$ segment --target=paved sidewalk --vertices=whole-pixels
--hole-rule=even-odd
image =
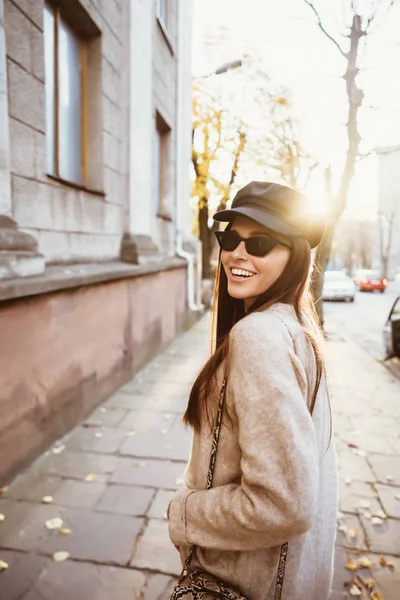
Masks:
[[[0,557],[9,567],[0,574],[0,600],[167,600],[175,578],[180,569],[177,554],[169,542],[165,514],[170,496],[181,483],[190,446],[190,434],[181,426],[180,417],[184,410],[191,382],[208,354],[208,316],[171,346],[70,434],[60,441],[13,482],[0,498],[0,512],[5,518],[0,524]],[[340,472],[340,515],[333,600],[351,597],[344,586],[347,581],[361,600],[400,600],[400,383],[383,366],[354,344],[332,332],[327,347],[327,352]],[[371,578],[382,597],[369,595],[365,587]],[[66,560],[56,563],[59,551],[70,553]],[[382,556],[395,567],[380,566]],[[350,568],[370,565],[352,572],[345,568],[347,561]]]

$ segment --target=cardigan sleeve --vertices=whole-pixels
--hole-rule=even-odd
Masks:
[[[295,352],[293,340],[285,325],[274,315],[254,313],[237,324],[231,331],[229,368],[227,393],[231,394],[238,424],[242,476],[239,484],[227,484],[207,490],[191,490],[184,488],[177,492],[170,504],[170,538],[176,546],[194,544],[204,548],[238,551],[247,551],[276,546],[303,534],[311,527],[316,507],[319,470],[319,454],[313,422],[307,406],[307,378],[304,367]]]

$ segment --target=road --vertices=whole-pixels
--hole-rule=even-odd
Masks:
[[[388,287],[384,294],[359,292],[357,294],[354,303],[334,302],[324,302],[325,319],[326,329],[329,332],[330,327],[334,327],[353,340],[366,350],[376,358],[382,360],[384,357],[384,353],[382,335],[382,330],[391,308],[396,297],[400,295],[400,283],[395,284],[391,283]]]

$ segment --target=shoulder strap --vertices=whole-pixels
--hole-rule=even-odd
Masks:
[[[221,427],[223,411],[225,401],[227,380],[224,378],[221,388],[217,413],[214,427],[212,447],[207,478],[206,490],[211,489],[213,481],[218,445]],[[279,562],[274,596],[274,600],[281,600],[282,590],[285,570],[288,547],[288,543],[287,542],[281,546]],[[194,554],[195,546],[191,546],[179,581],[181,583],[188,573],[191,561]]]

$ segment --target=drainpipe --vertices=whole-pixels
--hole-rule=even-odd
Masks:
[[[181,59],[183,51],[182,39],[184,30],[183,7],[183,3],[176,3],[176,7],[178,12],[178,34],[177,49],[176,70],[177,74],[176,81],[176,138],[177,142],[176,146],[177,150],[176,163],[176,245],[175,249],[176,255],[186,260],[188,264],[187,273],[187,293],[189,309],[194,312],[200,311],[203,307],[200,300],[201,294],[198,287],[197,299],[195,292],[195,260],[193,255],[183,249],[182,238],[182,221],[180,208],[182,201],[189,202],[189,198],[183,198],[181,184],[182,176],[181,161],[179,155],[180,143],[182,127],[182,98],[184,91],[183,87],[184,83],[181,73]],[[198,268],[198,281],[200,272],[200,284],[201,282],[201,262],[197,262]],[[184,177],[188,176],[185,172]]]

